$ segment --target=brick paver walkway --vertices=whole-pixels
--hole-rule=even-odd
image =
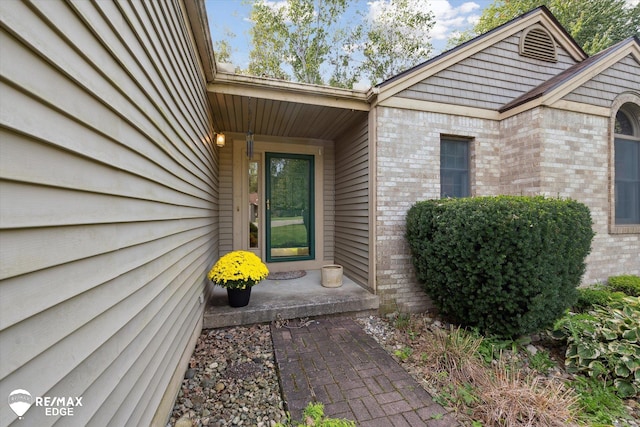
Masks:
[[[458,425],[452,414],[447,414],[445,409],[434,402],[428,393],[371,337],[352,319],[348,318],[315,319],[310,325],[299,328],[271,326],[276,362],[279,370],[285,403],[294,421],[300,420],[303,409],[311,402],[322,402],[325,406],[325,416],[354,420],[358,426],[450,427]]]

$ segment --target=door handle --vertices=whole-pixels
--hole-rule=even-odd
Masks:
[[[270,210],[270,201],[268,198],[266,201],[266,209],[269,210]]]

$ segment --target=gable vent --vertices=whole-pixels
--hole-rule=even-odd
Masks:
[[[549,62],[556,62],[557,60],[555,43],[549,32],[541,26],[535,26],[523,32],[520,41],[520,55]]]

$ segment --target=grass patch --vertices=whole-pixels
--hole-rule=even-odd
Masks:
[[[474,336],[463,329],[451,327],[449,331],[437,330],[431,333],[430,344],[423,346],[421,350],[431,369],[435,372],[447,372],[446,383],[463,384],[470,380],[472,381],[481,374],[483,369],[482,362],[477,354],[479,348],[483,339]]]
[[[306,227],[302,224],[291,224],[271,228],[271,247],[276,248],[299,247],[304,247],[308,245],[307,238],[307,232]]]
[[[453,326],[442,328],[442,323],[423,316],[400,316],[391,322],[395,329],[394,340],[396,356],[425,386],[437,402],[456,411],[465,426],[583,426],[598,427],[629,426],[625,421],[638,418],[638,375],[640,371],[640,326],[639,320],[640,299],[628,296],[600,284],[594,292],[581,290],[582,312],[569,312],[557,323],[555,331],[543,331],[535,344],[537,351],[525,351],[531,341],[530,336],[512,340],[483,336],[477,331]]]
[[[317,427],[356,427],[356,423],[350,420],[324,417],[324,405],[318,402],[316,403],[309,403],[303,411],[303,420],[299,422],[294,422],[290,420],[284,424],[276,424],[276,427],[304,427],[308,426]]]
[[[522,376],[521,371],[501,362],[491,372],[478,387],[479,394],[482,404],[473,407],[473,417],[486,425],[507,426],[571,426],[576,425],[577,398],[572,390],[559,381],[544,380],[541,376]]]
[[[617,396],[614,388],[606,384],[608,383],[592,378],[579,376],[571,383],[578,396],[578,402],[581,408],[581,420],[590,425],[611,425],[616,420],[628,418],[623,401]]]
[[[483,344],[483,338],[464,329],[452,327],[448,330],[436,329],[432,331],[425,328],[419,331],[419,337],[417,341],[421,346],[413,352],[420,354],[420,358],[414,358],[421,364],[421,372],[432,385],[439,390],[433,399],[445,406],[451,407],[477,425],[495,426],[567,426],[576,425],[577,397],[561,381],[543,380],[537,376],[523,376],[517,366],[505,362],[500,352],[496,352],[497,356],[491,363],[486,363],[479,349],[488,347]],[[536,358],[541,368],[551,362],[548,355]],[[413,323],[412,331],[417,327]]]

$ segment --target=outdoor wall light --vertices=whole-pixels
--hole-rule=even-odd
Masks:
[[[225,135],[222,133],[217,133],[216,136],[216,145],[221,148],[225,146]]]

